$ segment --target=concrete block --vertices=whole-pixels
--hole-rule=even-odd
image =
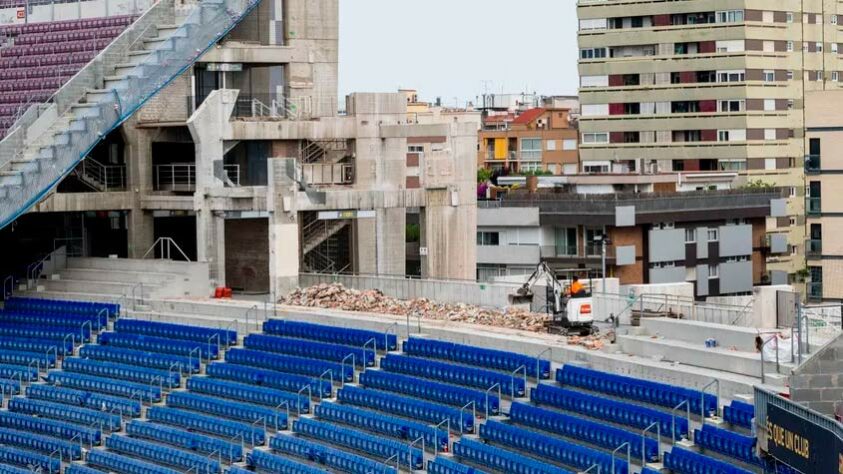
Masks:
[[[843,373],[843,360],[836,360],[832,361],[820,360],[818,365],[819,373],[824,374],[838,374]]]
[[[805,402],[818,401],[822,400],[820,391],[811,389],[797,389],[791,388],[791,399],[800,403]]]
[[[821,400],[834,402],[838,401],[843,400],[843,388],[824,388],[820,390],[821,396]]]
[[[835,402],[820,401],[818,402],[813,402],[802,404],[809,408],[824,414],[830,415],[834,413]]]

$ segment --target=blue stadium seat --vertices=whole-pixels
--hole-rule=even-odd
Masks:
[[[632,456],[641,459],[641,432],[632,432],[590,420],[552,411],[522,403],[512,403],[509,415],[512,422],[517,424],[536,428],[568,438],[575,439],[611,450],[626,442],[630,443]],[[659,445],[652,435],[645,440],[648,461],[658,458]]]
[[[752,429],[752,419],[754,418],[755,414],[754,406],[750,404],[736,400],[733,400],[730,405],[724,407],[723,412],[724,420],[732,424],[748,429]]]
[[[10,394],[17,395],[21,393],[21,387],[20,380],[4,379],[0,381],[0,391],[7,396]]]
[[[398,474],[395,468],[386,465],[355,454],[348,453],[344,451],[319,444],[304,438],[286,435],[279,435],[270,439],[270,446],[273,450],[298,457],[345,472],[353,474]]]
[[[167,468],[156,464],[138,460],[112,452],[100,450],[91,450],[86,457],[86,463],[95,467],[99,467],[108,472],[118,472],[124,474],[182,474],[182,471]]]
[[[751,474],[751,471],[746,470],[725,462],[675,446],[673,446],[672,451],[664,453],[664,465],[676,474]]]
[[[78,327],[89,321],[95,332],[106,327],[108,320],[106,316],[100,317],[96,315],[84,315],[69,313],[51,313],[15,311],[5,310],[0,312],[0,320],[4,323],[11,323],[23,325],[50,326],[67,326]]]
[[[635,400],[672,408],[686,400],[689,402],[692,412],[701,413],[702,392],[698,390],[608,373],[583,367],[568,364],[557,370],[556,377],[557,381],[563,384]],[[706,415],[716,412],[718,401],[716,396],[711,394],[704,394]]]
[[[77,342],[87,342],[91,340],[91,332],[89,326],[53,326],[23,325],[11,323],[4,323],[0,322],[0,337],[44,339],[55,339],[62,340],[69,335]],[[80,341],[83,337],[84,341]]]
[[[516,353],[505,351],[481,348],[467,345],[416,337],[412,337],[403,343],[403,351],[411,356],[446,360],[463,364],[511,372],[523,366],[531,377],[536,377],[537,364],[541,379],[549,379],[551,367],[549,360],[539,360],[535,357],[531,357]]]
[[[79,390],[43,384],[35,384],[26,388],[26,394],[28,398],[79,406],[109,412],[113,410],[125,416],[139,417],[141,413],[141,405],[140,401]]]
[[[461,464],[451,459],[440,456],[428,462],[427,470],[428,474],[486,474],[485,472],[475,468]]]
[[[105,446],[110,450],[145,459],[153,462],[199,472],[219,473],[221,467],[220,463],[204,455],[189,453],[181,450],[139,439],[118,435],[111,435],[106,439]]]
[[[67,440],[75,439],[79,439],[85,444],[100,444],[101,434],[99,430],[66,422],[37,417],[30,415],[5,411],[0,411],[0,426],[49,436]]]
[[[19,365],[4,364],[0,364],[0,378],[8,379],[22,377],[22,380],[27,381],[31,380],[33,381],[38,380],[39,373],[38,368]]]
[[[129,436],[147,439],[181,448],[206,454],[218,453],[223,459],[232,462],[241,462],[244,453],[241,444],[226,441],[210,436],[195,433],[161,424],[134,420],[126,425],[126,432]]]
[[[488,420],[480,426],[480,437],[485,440],[521,453],[537,455],[584,471],[595,464],[601,466],[601,472],[614,472],[618,474],[628,474],[626,459],[616,458],[614,471],[612,465],[612,456],[601,451],[583,447],[576,444],[546,435],[492,420]]]
[[[258,427],[245,423],[230,421],[214,416],[205,415],[167,407],[153,406],[148,409],[146,413],[148,420],[186,429],[192,431],[197,431],[233,440],[242,438],[247,444],[262,445],[265,441],[265,433],[262,427]]]
[[[413,471],[423,468],[423,455],[420,444],[412,449],[406,443],[395,440],[324,422],[306,418],[300,418],[293,423],[293,431],[306,437],[313,438],[333,446],[339,446],[362,452],[379,459],[387,459],[397,454],[400,465],[405,466],[412,466]]]
[[[210,342],[216,343],[218,337],[220,345],[229,346],[237,343],[237,333],[233,330],[229,330],[159,322],[122,318],[115,322],[114,328],[116,332],[138,334],[171,339],[178,339],[206,343]]]
[[[712,425],[707,424],[694,431],[694,442],[706,450],[714,451],[750,464],[762,465],[761,459],[757,456],[755,447],[757,438],[740,434],[719,428]]]
[[[338,400],[344,403],[363,407],[425,422],[437,424],[446,419],[450,420],[450,425],[455,429],[461,427],[464,432],[473,432],[475,420],[472,413],[467,410],[462,412],[458,409],[390,393],[353,386],[346,386],[338,391]]]
[[[24,468],[20,468],[9,465],[0,464],[0,474],[32,474],[33,472],[32,470]],[[95,474],[102,474],[101,472]],[[65,471],[68,472],[70,471]],[[85,473],[80,473],[83,474]]]
[[[332,343],[360,347],[374,339],[378,350],[383,351],[393,351],[397,349],[397,336],[393,334],[388,335],[383,332],[315,324],[311,323],[280,320],[268,320],[263,323],[263,332],[268,334],[315,340]]]
[[[62,340],[62,338],[54,339],[14,338],[15,339],[5,338],[0,338],[0,349],[7,350],[43,353],[54,350],[63,355],[70,353],[74,348],[73,343],[70,339],[66,340]]]
[[[443,451],[447,450],[448,435],[444,430],[420,423],[385,415],[372,411],[330,402],[322,402],[314,407],[314,414],[320,419],[336,422],[370,431],[384,434],[391,437],[404,440],[408,443],[421,437],[425,438],[425,447],[431,447],[438,443],[438,450]]]
[[[155,369],[168,370],[177,367],[186,372],[198,373],[200,369],[200,361],[196,358],[160,353],[93,344],[82,346],[79,352],[80,357],[90,359],[119,363],[128,364]]]
[[[26,366],[34,362],[38,364],[40,367],[53,368],[56,364],[56,353],[51,351],[48,355],[46,352],[26,352],[0,349],[0,364],[21,365]]]
[[[508,473],[531,474],[573,474],[572,472],[537,460],[514,453],[473,440],[465,438],[453,444],[454,454],[457,458],[469,460],[475,463]]]
[[[0,428],[0,445],[14,446],[19,448],[41,452],[49,455],[55,452],[61,453],[62,459],[66,461],[78,459],[81,459],[82,450],[79,442],[73,443],[52,437],[29,433],[25,431],[15,430],[4,428]]]
[[[278,353],[308,358],[327,360],[337,362],[341,362],[350,355],[353,355],[354,363],[359,367],[363,367],[364,360],[367,367],[374,367],[377,356],[373,350],[356,347],[279,336],[258,334],[251,334],[244,338],[244,346],[249,349]]]
[[[511,394],[514,385],[514,392],[516,397],[521,397],[525,395],[525,382],[523,378],[513,377],[508,374],[436,361],[400,355],[390,354],[381,360],[381,368],[388,371],[401,373],[455,384],[485,389],[492,387],[495,383],[499,383],[503,394]]]
[[[90,467],[75,463],[71,463],[65,470],[65,474],[103,474],[103,471],[98,470]]]
[[[251,467],[261,471],[282,474],[326,474],[325,470],[297,462],[288,458],[276,455],[265,451],[257,450],[253,450],[247,457],[247,463]],[[254,474],[246,469],[241,472],[232,471],[238,468],[232,468],[228,474]]]
[[[634,404],[618,401],[589,394],[561,388],[547,384],[540,384],[531,391],[531,398],[534,403],[549,405],[588,416],[642,429],[646,429],[652,422],[659,422],[662,435],[669,436],[673,429],[674,418],[668,413]],[[675,418],[675,436],[678,438],[688,436],[688,420],[679,412]]]
[[[4,307],[8,310],[18,310],[53,313],[67,313],[89,315],[98,315],[104,308],[110,317],[118,316],[120,312],[120,305],[108,303],[71,301],[31,298],[14,297],[7,300]]]
[[[57,403],[20,397],[16,397],[9,400],[8,406],[8,410],[12,412],[32,415],[77,423],[87,426],[99,424],[112,431],[119,430],[122,425],[120,415]]]
[[[47,382],[55,385],[90,391],[99,392],[122,397],[135,398],[142,396],[143,401],[159,402],[162,396],[160,387],[134,383],[125,381],[116,381],[112,379],[67,372],[55,371],[48,372]]]
[[[143,335],[124,333],[104,332],[98,336],[97,343],[104,345],[153,352],[157,352],[185,356],[201,357],[205,359],[214,359],[218,358],[219,350],[215,344],[210,344],[199,342],[171,339]]]
[[[318,396],[321,390],[322,397],[332,397],[332,386],[329,380],[319,380],[315,378],[265,369],[254,368],[242,365],[227,363],[213,363],[206,366],[206,375],[216,378],[246,383],[258,386],[264,386],[292,392],[297,392],[305,386],[309,385],[314,396]]]
[[[280,430],[287,426],[287,418],[286,413],[265,407],[226,400],[214,397],[186,392],[173,392],[167,398],[167,405],[174,408],[185,409],[245,422],[251,423],[261,420],[261,424],[265,423],[267,427],[275,427]]]
[[[428,381],[414,377],[378,370],[367,370],[359,375],[359,383],[366,387],[398,393],[439,403],[460,407],[474,402],[478,411],[485,411],[486,399],[486,394],[482,391],[441,383]],[[499,400],[496,393],[495,395],[489,395],[490,414],[497,415],[499,411]]]
[[[151,369],[132,365],[77,358],[66,358],[61,365],[63,371],[122,380],[144,384],[162,385],[166,387],[180,386],[181,377],[178,371],[169,372],[165,370]]]
[[[269,406],[274,408],[286,403],[290,411],[305,413],[309,412],[310,401],[306,395],[301,396],[288,392],[264,387],[260,387],[218,379],[203,377],[190,377],[187,383],[187,387],[191,392],[209,395],[262,405]]]
[[[232,349],[226,352],[226,362],[251,366],[284,372],[317,377],[328,371],[332,373],[335,381],[340,379],[340,374],[343,374],[343,379],[350,383],[353,379],[354,368],[349,365],[343,366],[339,363],[289,356],[285,355],[245,349]]]
[[[39,469],[43,472],[56,473],[60,473],[61,463],[60,459],[57,455],[51,456],[8,446],[0,446],[0,463],[22,466],[35,470]]]
[[[643,467],[645,468],[642,468],[641,474],[662,474],[662,471],[653,468],[647,467]]]

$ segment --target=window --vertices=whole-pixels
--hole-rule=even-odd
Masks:
[[[582,138],[582,142],[587,144],[590,143],[608,143],[609,141],[608,133],[604,132],[599,132],[595,133],[583,133]]]
[[[838,71],[832,71],[831,74],[831,81],[834,82],[838,82],[839,76],[839,75]]]
[[[818,82],[822,82],[823,80],[824,74],[823,76],[823,71],[817,71],[816,74],[816,79]]]
[[[606,58],[606,48],[587,48],[581,50],[581,59],[591,59]]]
[[[562,256],[574,256],[578,255],[577,240],[577,229],[574,227],[570,228],[556,228],[555,233],[555,238],[556,254]]]
[[[408,148],[408,153],[424,153],[424,146],[422,145],[409,145]]]
[[[830,23],[836,25],[837,23],[837,16],[836,14],[832,14],[830,18]]]
[[[834,42],[829,44],[831,45],[830,46],[831,52],[837,53],[838,51],[838,43]]]
[[[815,47],[816,52],[820,53],[823,52],[823,43],[821,42],[816,42]]]
[[[764,129],[764,140],[775,140],[776,138],[776,129]]]
[[[730,10],[728,11],[721,11],[717,12],[717,21],[721,23],[734,22],[744,22],[744,10]]]
[[[524,138],[520,140],[521,144],[521,161],[540,161],[542,152],[541,145],[542,140],[539,138]]]
[[[743,82],[745,79],[745,71],[741,70],[737,71],[718,71],[717,76],[717,82]]]
[[[786,12],[786,22],[789,23],[793,23],[794,19],[794,16],[792,12]]]
[[[725,142],[729,141],[729,137],[730,135],[728,130],[719,130],[718,133],[718,141]]]
[[[716,265],[709,265],[708,268],[708,278],[710,279],[714,279],[719,278],[719,265],[714,264]]]
[[[715,242],[719,240],[719,229],[717,228],[708,228],[707,231],[707,240],[710,242]]]
[[[776,109],[776,100],[774,99],[764,99],[763,107],[765,111],[775,111]]]
[[[764,70],[763,73],[763,81],[766,82],[774,82],[775,80],[775,72],[772,70]]]
[[[541,161],[532,161],[530,162],[522,162],[519,166],[519,171],[526,172],[541,171]]]
[[[557,149],[557,144],[556,140],[547,140],[546,143],[546,150],[549,151],[556,151]]]
[[[692,228],[686,228],[685,231],[685,242],[688,243],[695,243],[696,241],[696,229]]]
[[[565,151],[569,151],[576,150],[577,148],[577,141],[574,139],[564,139],[562,145],[562,150]]]
[[[786,51],[789,52],[793,52],[794,50],[794,45],[793,41],[787,41],[786,44]]]
[[[793,80],[794,76],[794,72],[792,70],[788,70],[786,73],[786,77],[788,81]]]
[[[477,245],[492,246],[499,246],[499,232],[477,232]]]
[[[744,110],[744,100],[720,100],[719,103],[719,112],[739,112]]]

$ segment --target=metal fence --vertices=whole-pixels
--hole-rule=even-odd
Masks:
[[[758,430],[766,430],[767,414],[769,405],[773,405],[803,419],[812,424],[828,430],[833,433],[843,442],[843,424],[835,420],[790,400],[783,398],[777,394],[755,385],[754,390],[755,423]]]
[[[747,314],[752,311],[752,303],[743,306],[700,302],[690,298],[667,294],[654,294],[628,295],[597,292],[593,293],[595,317],[601,319],[611,316],[618,318],[621,324],[631,324],[633,312],[648,313],[672,314],[681,319],[728,325],[736,325],[740,326],[745,324]]]

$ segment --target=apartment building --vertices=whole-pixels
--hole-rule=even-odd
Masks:
[[[514,173],[543,171],[555,175],[576,173],[578,166],[578,133],[572,125],[569,114],[569,109],[536,107],[516,115],[505,114],[488,115],[484,117],[483,128],[480,132],[477,162],[478,167],[497,170],[506,169]]]
[[[772,2],[728,0],[646,1],[628,0],[582,1],[578,4],[580,61],[581,139],[580,156],[584,167],[627,172],[643,170],[730,170],[787,189],[790,195],[786,217],[769,221],[767,232],[787,235],[792,254],[770,260],[770,267],[788,272],[792,282],[804,267],[803,130],[803,92],[838,88],[840,69],[836,2]]]

